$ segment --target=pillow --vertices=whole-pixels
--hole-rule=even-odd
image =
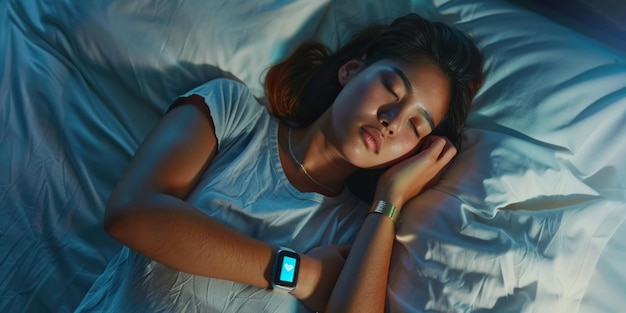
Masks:
[[[449,179],[443,188],[464,198],[485,198],[492,210],[551,196],[558,196],[566,204],[570,201],[580,201],[600,195],[614,199],[625,196],[614,191],[621,187],[618,177],[626,177],[626,169],[618,156],[623,155],[626,139],[614,134],[623,133],[626,128],[622,121],[626,118],[626,57],[543,17],[517,8],[505,2],[481,1],[467,2],[454,0],[439,2],[440,19],[467,31],[476,41],[485,57],[487,78],[475,101],[475,105],[467,121],[466,142],[449,173],[466,172],[455,167],[467,168],[468,158],[475,176],[482,175],[471,181],[461,175],[456,179]],[[477,186],[492,188],[486,193]]]
[[[621,136],[626,130],[626,57],[543,17],[518,8],[504,1],[488,1],[441,0],[437,1],[413,1],[413,11],[425,13],[426,17],[455,25],[474,38],[485,57],[486,81],[477,96],[464,133],[464,143],[454,161],[437,186],[412,200],[404,209],[392,260],[389,288],[391,310],[405,312],[442,311],[468,312],[484,309],[521,312],[540,311],[575,311],[584,295],[601,251],[624,218],[626,166],[622,160],[626,150],[626,137]]]

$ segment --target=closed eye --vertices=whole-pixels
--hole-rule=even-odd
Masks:
[[[392,87],[392,83],[390,82],[388,78],[387,79],[383,79],[383,84],[385,87],[389,92],[395,98],[396,102],[400,102],[400,98],[393,89]]]
[[[414,120],[411,120],[410,122],[416,136],[416,137],[420,138],[420,134],[419,133],[418,128]]]

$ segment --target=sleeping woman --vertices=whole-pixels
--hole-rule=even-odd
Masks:
[[[305,43],[284,61],[270,68],[265,83],[269,109],[259,103],[242,83],[220,78],[206,83],[177,98],[165,116],[138,149],[129,166],[110,196],[104,219],[105,230],[124,246],[91,288],[77,311],[82,312],[384,312],[387,278],[397,220],[405,203],[435,183],[454,155],[471,102],[482,81],[482,59],[473,42],[461,32],[443,24],[430,22],[415,14],[407,14],[388,25],[368,28],[333,54],[319,43]],[[366,196],[368,203],[355,195],[347,182],[355,173],[374,170],[381,173]]]

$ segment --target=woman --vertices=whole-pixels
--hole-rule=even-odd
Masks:
[[[330,312],[380,312],[384,310],[387,275],[398,215],[405,202],[433,184],[456,153],[456,144],[473,97],[482,82],[482,60],[476,47],[461,33],[442,24],[430,22],[413,13],[396,20],[388,26],[367,29],[333,55],[317,43],[306,43],[285,61],[271,68],[265,81],[273,116],[257,103],[243,84],[223,79],[211,81],[180,97],[137,151],[129,167],[113,191],[105,213],[105,229],[126,246],[111,263],[86,296],[78,311],[151,312],[293,311],[307,309]],[[384,170],[367,204],[357,198],[345,187],[349,177],[363,169]]]

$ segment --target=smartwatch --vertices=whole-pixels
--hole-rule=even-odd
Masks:
[[[277,251],[272,269],[272,274],[271,283],[273,290],[278,293],[287,293],[295,288],[297,283],[300,260],[300,256],[293,250],[281,246]]]

